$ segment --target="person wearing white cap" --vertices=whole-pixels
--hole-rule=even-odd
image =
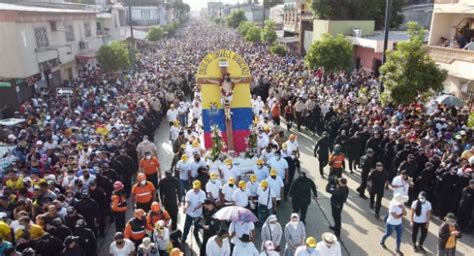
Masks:
[[[380,244],[384,249],[388,248],[385,245],[385,240],[392,234],[395,229],[396,233],[396,252],[400,255],[404,255],[400,250],[401,243],[403,231],[403,216],[406,215],[406,211],[403,205],[405,203],[409,200],[408,196],[400,193],[396,193],[390,203],[388,214],[386,221],[386,231],[381,240]]]
[[[322,241],[318,242],[316,247],[321,255],[328,256],[340,256],[342,255],[340,243],[337,241],[337,237],[332,233],[328,232],[326,232],[321,235]]]
[[[269,216],[265,222],[262,227],[261,234],[261,241],[270,241],[272,242],[274,246],[276,251],[280,251],[280,245],[281,239],[283,234],[281,225],[278,221],[277,216],[273,214]]]
[[[268,240],[263,243],[263,249],[261,253],[260,252],[260,256],[278,256],[280,255],[276,250],[275,252],[275,247],[272,241]]]

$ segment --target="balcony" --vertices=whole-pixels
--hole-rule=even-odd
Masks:
[[[459,2],[459,0],[434,0],[434,3],[437,4],[454,4]]]
[[[435,46],[429,46],[427,50],[429,54],[434,61],[449,64],[453,63],[455,61],[460,61],[472,63],[474,64],[474,51],[470,51],[461,49],[457,49],[445,47]]]

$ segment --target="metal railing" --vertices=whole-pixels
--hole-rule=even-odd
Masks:
[[[465,50],[446,47],[436,46],[428,46],[427,50],[432,59],[435,61],[449,64],[457,60],[473,63],[474,63],[474,51]]]
[[[452,4],[457,3],[460,1],[458,0],[434,0],[434,3],[437,4]]]

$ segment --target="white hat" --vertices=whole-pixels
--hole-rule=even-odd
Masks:
[[[16,136],[12,134],[10,134],[6,137],[10,140],[15,140],[16,138]]]
[[[324,242],[328,244],[332,244],[336,242],[337,242],[337,238],[334,234],[329,232],[324,232],[326,233],[323,233],[321,237]]]
[[[391,202],[396,204],[401,205],[408,201],[409,199],[410,198],[406,195],[404,195],[400,193],[396,193],[393,198]]]
[[[39,139],[36,143],[36,145],[41,145],[44,143],[40,140]]]

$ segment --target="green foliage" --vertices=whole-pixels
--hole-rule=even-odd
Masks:
[[[240,23],[237,29],[238,29],[239,33],[243,36],[245,36],[247,32],[250,27],[255,26],[255,24],[253,22],[249,21],[244,21]]]
[[[100,47],[97,53],[97,59],[102,68],[107,71],[117,71],[122,68],[126,68],[130,66],[130,60],[129,51],[126,44],[116,41],[108,45],[104,45]]]
[[[163,27],[164,31],[168,32],[167,33],[167,37],[168,35],[169,37],[174,36],[175,33],[178,27],[178,24],[177,24],[173,22],[168,24]]]
[[[147,40],[150,41],[155,42],[161,40],[164,36],[164,32],[162,28],[158,27],[153,27],[148,30]]]
[[[386,0],[308,0],[313,10],[313,14],[319,19],[342,20],[375,20],[375,24],[376,28],[384,28],[385,6]],[[403,1],[397,0],[391,0],[392,3],[391,8],[391,27],[396,27],[401,24],[403,17],[400,13],[403,6]]]
[[[243,10],[233,10],[227,18],[226,22],[229,27],[236,28],[239,26],[242,21],[246,21],[247,19]]]
[[[468,127],[473,128],[474,128],[474,112],[472,112],[469,114],[468,121]]]
[[[326,33],[321,40],[313,42],[305,58],[306,63],[312,68],[324,67],[324,69],[330,73],[333,72],[337,72],[347,70],[351,67],[353,55],[352,46],[345,38],[342,34],[334,37]]]
[[[384,84],[386,91],[385,93],[390,101],[396,104],[404,104],[409,103],[416,99],[419,94],[426,92],[430,90],[439,91],[443,88],[443,82],[447,76],[447,71],[439,68],[422,47],[425,30],[415,22],[410,22],[407,24],[410,37],[408,42],[398,43],[396,51],[387,52],[387,61],[380,69],[381,76],[380,79]]]
[[[249,27],[244,37],[245,40],[250,42],[255,43],[259,42],[261,37],[261,29],[255,25],[253,25]]]
[[[277,35],[275,31],[275,22],[270,20],[266,20],[265,23],[264,27],[261,32],[261,41],[264,43],[271,44],[277,39]]]
[[[284,47],[279,44],[274,43],[271,47],[270,49],[271,53],[281,56],[284,56],[286,53],[286,51]]]

